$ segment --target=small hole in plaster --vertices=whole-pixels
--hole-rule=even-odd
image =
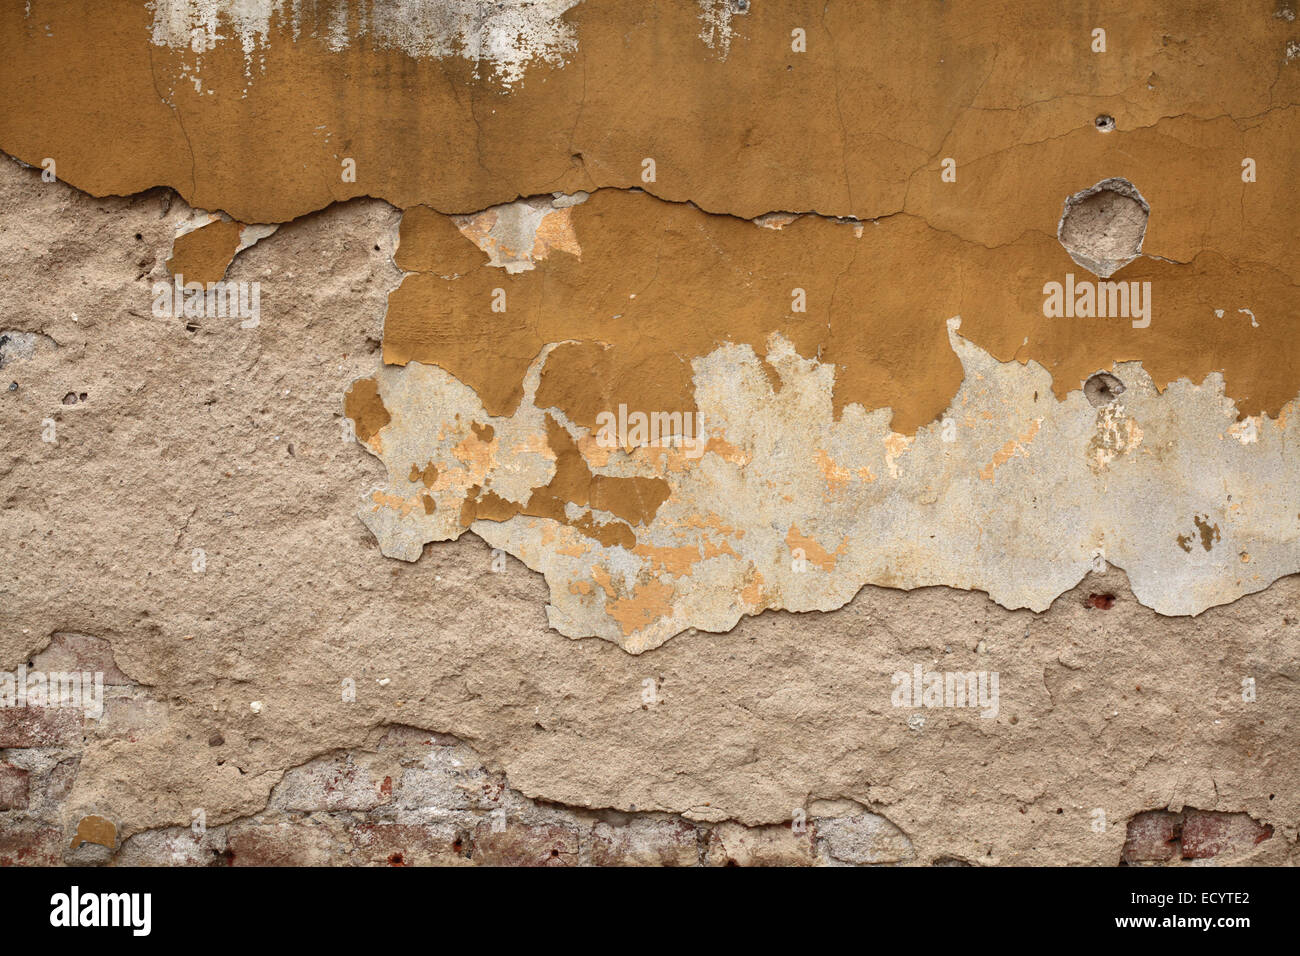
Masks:
[[[1108,593],[1089,593],[1087,603],[1090,607],[1102,610],[1109,610],[1115,605],[1115,595]]]
[[[1058,228],[1058,240],[1077,264],[1105,279],[1140,256],[1151,207],[1134,185],[1126,179],[1113,176],[1066,198]]]
[[[1085,395],[1093,406],[1100,407],[1116,400],[1126,389],[1122,382],[1117,377],[1105,372],[1097,372],[1084,383]]]
[[[134,238],[138,241],[141,241],[143,237],[141,233],[136,233]]]
[[[1107,114],[1103,114],[1096,117],[1095,122],[1096,129],[1101,132],[1108,132],[1115,129],[1115,121],[1113,117]]]

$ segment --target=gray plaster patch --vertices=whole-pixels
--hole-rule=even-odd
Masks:
[[[51,351],[57,348],[57,343],[50,337],[40,333],[7,330],[0,332],[0,370],[17,360],[30,360],[40,352]]]
[[[1075,262],[1102,278],[1106,278],[1140,256],[1150,210],[1149,204],[1133,184],[1122,178],[1108,178],[1067,198],[1058,227],[1058,239]]]

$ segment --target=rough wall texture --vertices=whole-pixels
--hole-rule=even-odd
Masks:
[[[1114,3],[1078,11],[1025,1],[992,18],[981,4],[742,3],[180,2],[107,6],[36,0],[0,14],[1,149],[0,414],[0,863],[696,865],[1296,863],[1300,802],[1300,477],[1295,164],[1300,136],[1300,25],[1285,3]],[[84,677],[72,699],[56,700],[57,675]]]

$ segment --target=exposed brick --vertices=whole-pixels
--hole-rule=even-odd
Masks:
[[[805,866],[815,861],[811,826],[801,833],[796,833],[791,827],[782,825],[747,827],[730,821],[714,825],[710,832],[705,863],[712,866]]]
[[[1126,863],[1167,861],[1180,852],[1181,815],[1163,809],[1137,813],[1129,822],[1121,859]]]
[[[0,708],[0,748],[52,747],[82,740],[83,712],[77,708],[19,707]]]
[[[876,814],[864,813],[856,816],[815,820],[815,834],[824,844],[830,855],[840,861],[856,864],[874,864],[902,862],[911,859],[914,854],[911,842],[903,832],[889,820]]]
[[[28,808],[29,796],[29,790],[28,771],[5,764],[0,764],[0,810],[20,810]]]
[[[473,865],[468,855],[470,841],[467,835],[448,825],[413,825],[384,823],[359,825],[350,829],[353,845],[357,848],[356,862],[372,865],[401,866],[426,866]]]
[[[56,815],[59,805],[68,798],[72,790],[81,758],[77,756],[63,760],[51,767],[46,772],[33,775],[29,782],[31,787],[29,811],[43,812],[47,815]]]
[[[54,866],[60,862],[64,843],[62,832],[56,828],[38,824],[19,824],[21,825],[0,827],[0,866]]]
[[[234,866],[310,866],[339,865],[351,862],[345,851],[345,845],[336,833],[326,827],[303,821],[268,823],[249,822],[231,825],[227,838],[227,862]]]
[[[288,771],[276,788],[272,803],[277,807],[290,810],[315,811],[368,811],[392,800],[392,779],[375,779],[366,767],[355,764],[349,756],[320,758]]]
[[[1259,824],[1247,814],[1189,809],[1185,812],[1182,830],[1182,858],[1187,859],[1205,859],[1224,854],[1237,855],[1247,852],[1264,840],[1271,838],[1273,831],[1272,826]]]
[[[504,830],[494,832],[490,823],[483,823],[476,829],[474,837],[474,863],[491,866],[577,866],[579,844],[577,832],[567,827],[555,825],[540,825],[532,826],[508,822]]]
[[[102,673],[104,686],[130,685],[134,683],[116,664],[109,641],[94,636],[70,632],[60,632],[53,635],[48,646],[33,658],[31,670],[50,671]]]
[[[227,864],[225,832],[224,828],[209,829],[199,838],[188,828],[176,827],[137,833],[124,841],[115,861],[119,866],[207,866]]]
[[[396,791],[395,804],[400,809],[455,811],[475,808],[491,810],[499,806],[505,789],[504,782],[485,771],[471,752],[464,748],[448,747],[435,747],[424,756],[421,766],[402,770]]]
[[[667,820],[631,820],[626,825],[616,826],[601,822],[593,828],[591,836],[591,864],[598,866],[694,866],[698,861],[698,829],[681,821]]]

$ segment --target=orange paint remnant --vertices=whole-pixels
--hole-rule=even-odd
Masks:
[[[565,207],[549,213],[543,217],[537,228],[535,243],[531,252],[531,258],[535,260],[545,260],[552,250],[562,251],[580,258],[582,251],[572,224],[572,207]]]
[[[497,223],[499,216],[497,209],[493,208],[475,214],[463,216],[457,216],[449,220],[462,235],[486,254],[496,243],[490,237],[490,233]]]
[[[191,281],[204,283],[221,281],[238,249],[243,225],[238,222],[218,219],[177,237],[174,241],[172,255],[166,262],[167,269],[173,275],[181,275],[187,283]]]
[[[497,442],[482,440],[476,432],[467,436],[452,448],[452,454],[466,466],[473,481],[480,482],[484,480],[493,463]]]
[[[555,459],[555,454],[542,434],[530,433],[521,441],[513,445],[510,450],[512,456],[528,453],[535,454],[552,461]]]
[[[700,550],[696,547],[658,547],[640,543],[634,549],[634,553],[649,559],[652,571],[664,571],[675,576],[689,575],[691,565],[701,560]]]
[[[851,474],[847,468],[837,465],[823,449],[817,449],[815,459],[827,484],[832,492],[836,492],[850,481]]]
[[[718,557],[725,554],[735,557],[739,557],[736,552],[732,549],[728,542],[724,541],[719,545],[713,543],[707,539],[701,541],[701,547],[703,556],[706,560],[711,558]]]
[[[467,527],[476,520],[505,521],[523,512],[519,504],[499,496],[474,484],[468,491],[462,506],[460,522]]]
[[[741,591],[741,597],[745,604],[751,608],[759,607],[763,600],[762,596],[763,576],[760,571],[754,570],[751,580]]]
[[[423,470],[413,463],[411,469],[408,479],[412,483],[419,481],[423,483],[426,488],[432,489],[434,486],[439,473],[438,469],[434,463],[428,462]]]
[[[605,613],[619,623],[625,637],[672,613],[670,600],[674,593],[672,586],[657,580],[652,580],[636,587],[629,597],[606,602]]]
[[[1192,519],[1198,530],[1203,548],[1207,552],[1211,550],[1215,542],[1220,541],[1220,532],[1217,524],[1211,524],[1207,515],[1197,515]]]
[[[568,589],[569,593],[584,596],[590,596],[595,592],[591,582],[584,580],[574,580],[570,582]]]
[[[88,815],[79,821],[75,835],[71,843],[71,849],[76,849],[84,843],[92,843],[113,849],[116,845],[117,828],[113,822],[104,817],[97,815]]]
[[[613,453],[615,449],[599,443],[594,434],[587,434],[578,440],[577,444],[585,460],[593,467],[605,467]]]
[[[669,487],[662,479],[634,477],[628,478],[593,475],[567,430],[551,416],[547,417],[547,439],[555,458],[555,472],[548,485],[534,490],[525,504],[521,505],[498,498],[480,500],[479,488],[472,488],[462,508],[461,521],[466,526],[480,518],[501,521],[518,514],[550,519],[578,530],[607,547],[620,546],[630,550],[636,545],[635,534],[630,526],[649,522],[669,493]],[[582,507],[609,512],[622,521],[599,522],[589,513],[570,520],[566,506],[570,503]]]
[[[598,521],[590,514],[585,514],[570,522],[570,526],[582,532],[606,547],[620,547],[630,551],[636,546],[635,534],[629,526],[619,521],[605,523]]]
[[[416,204],[403,211],[399,234],[399,243],[394,254],[394,263],[405,272],[428,272],[442,276],[465,275],[488,261],[485,256],[453,224],[450,218],[426,206]]]
[[[508,262],[534,262],[547,259],[552,251],[562,251],[580,258],[581,250],[572,223],[572,207],[545,210],[538,222],[531,247],[523,248],[514,243],[524,235],[504,229],[509,239],[493,232],[501,221],[501,208],[493,208],[469,215],[455,216],[450,220],[463,236],[488,255],[491,263],[497,265]]]
[[[1016,438],[1010,439],[995,453],[991,462],[980,469],[979,473],[981,478],[986,481],[992,480],[996,469],[1007,462],[1016,454],[1027,455],[1025,446],[1032,442],[1041,425],[1041,419],[1035,419],[1029,423],[1025,431]]]
[[[377,382],[374,378],[362,378],[353,383],[344,396],[344,414],[353,421],[355,433],[359,440],[369,445],[378,453],[382,450],[378,443],[371,440],[378,437],[379,431],[389,424],[391,417],[380,395]]]
[[[598,566],[592,566],[592,578],[602,589],[605,593],[607,598],[613,599],[616,593],[612,585],[612,580],[610,574],[604,567]]]
[[[710,437],[705,447],[706,453],[711,453],[717,455],[729,463],[743,466],[750,463],[753,457],[737,446],[721,438],[715,437]]]
[[[628,478],[594,475],[589,469],[572,438],[559,422],[548,416],[547,421],[548,442],[556,455],[556,473],[546,490],[557,508],[563,511],[562,504],[568,502],[609,512],[633,525],[648,523],[671,492],[668,483],[662,479],[634,477]],[[539,496],[535,491],[534,500]]]
[[[404,517],[413,512],[415,508],[421,504],[422,494],[408,497],[380,490],[376,490],[371,493],[371,498],[377,505],[397,511]],[[426,513],[431,513],[426,503],[423,507]]]
[[[1043,317],[1042,283],[878,283],[882,273],[925,278],[917,260],[951,262],[968,275],[1057,275],[1062,249],[1050,232],[1056,213],[1039,229],[991,249],[932,228],[918,215],[891,216],[854,241],[839,224],[807,216],[777,231],[626,191],[601,190],[567,212],[582,240],[582,259],[557,255],[535,270],[502,276],[498,270],[480,270],[453,281],[428,271],[410,273],[390,297],[384,340],[385,362],[437,364],[474,389],[491,415],[512,414],[523,394],[522,380],[543,345],[555,342],[542,373],[536,404],[561,409],[577,426],[592,429],[600,412],[626,404],[630,409],[695,411],[692,359],[727,342],[749,346],[760,356],[772,332],[788,338],[798,355],[835,365],[833,408],[837,415],[848,404],[893,410],[890,427],[904,436],[931,422],[949,406],[964,376],[943,324],[923,317],[962,314],[962,335],[1002,361],[1038,361],[1053,372],[1053,389],[1061,399],[1098,367],[1133,351],[1132,329],[1121,322],[1099,323],[1081,336],[1076,325]],[[1140,356],[1159,388],[1183,376],[1198,381],[1219,370],[1242,414],[1272,413],[1294,398],[1299,341],[1281,327],[1242,337],[1200,306],[1211,296],[1252,295],[1255,299],[1285,301],[1292,283],[1276,266],[1231,263],[1212,253],[1188,268],[1148,257],[1129,265],[1126,279],[1168,288],[1165,314],[1176,318],[1145,334]],[[806,289],[808,303],[871,298],[878,306],[872,317],[844,320],[826,313],[795,321],[757,305],[787,297],[794,286]],[[530,316],[508,334],[476,318],[496,287],[506,290],[511,312]],[[712,302],[706,314],[684,316],[679,308],[684,294]],[[1165,149],[1157,133],[1145,140],[1143,162],[1156,163]],[[731,282],[728,262],[748,262],[746,283]],[[913,336],[896,335],[898,315],[916,317]],[[402,223],[403,239],[429,224],[407,216]],[[892,474],[905,446],[895,440],[888,457]],[[1189,353],[1186,341],[1206,343]],[[1056,184],[1055,201],[1069,192]],[[823,263],[810,277],[808,262]],[[643,290],[630,301],[627,288]]]
[[[683,519],[683,526],[692,529],[706,529],[715,531],[723,535],[732,537],[743,538],[745,533],[743,529],[738,529],[724,523],[718,515],[711,513],[707,515],[693,514]]]
[[[1086,43],[1045,45],[1032,25],[1050,19],[1057,4],[1036,0],[992,19],[982,4],[847,4],[827,37],[828,71],[793,83],[783,70],[754,72],[745,97],[699,97],[717,79],[715,59],[698,54],[698,4],[659,4],[653,27],[641,28],[642,4],[586,4],[571,14],[585,51],[618,51],[546,73],[484,111],[467,109],[463,91],[480,83],[480,64],[410,53],[347,28],[346,50],[294,40],[298,33],[325,37],[338,4],[300,4],[307,22],[281,15],[265,26],[257,83],[244,82],[248,59],[226,35],[203,58],[201,85],[184,42],[164,50],[151,35],[149,7],[281,8],[284,4],[44,4],[45,29],[35,29],[24,4],[0,4],[1,75],[11,90],[42,76],[44,99],[65,109],[9,109],[2,118],[5,151],[29,164],[57,152],[61,178],[98,196],[170,182],[197,208],[224,209],[245,222],[284,222],[336,201],[369,194],[406,208],[396,258],[408,277],[391,297],[383,345],[387,362],[436,362],[482,396],[489,409],[517,404],[523,374],[542,344],[567,340],[608,342],[618,374],[590,380],[581,362],[548,362],[542,378],[574,421],[591,428],[591,407],[682,408],[647,396],[691,397],[691,360],[724,341],[762,349],[771,331],[789,336],[798,354],[836,366],[833,407],[893,408],[892,428],[908,434],[943,412],[963,377],[939,316],[963,316],[962,335],[1002,361],[1036,361],[1051,371],[1058,398],[1117,356],[1140,358],[1157,387],[1219,371],[1243,415],[1294,400],[1300,375],[1300,341],[1288,322],[1260,323],[1248,332],[1215,317],[1207,302],[1249,302],[1260,315],[1286,314],[1294,299],[1297,192],[1286,177],[1263,177],[1246,192],[1217,188],[1224,167],[1201,154],[1247,149],[1265,169],[1285,169],[1297,135],[1293,109],[1261,110],[1274,83],[1285,102],[1296,71],[1278,72],[1277,23],[1267,16],[1241,18],[1232,4],[1201,4],[1206,26],[1176,45],[1160,30],[1135,32],[1123,55],[1130,68],[1154,62],[1176,79],[1127,104],[1111,80],[1098,91],[1126,106],[1132,127],[1105,137],[1079,118],[1073,97],[1040,97],[1098,62]],[[1157,193],[1145,255],[1125,268],[1123,279],[1161,289],[1160,318],[1136,340],[1130,323],[1058,321],[1043,315],[1042,280],[1070,269],[1054,231],[1062,199],[1103,172],[1121,173]],[[582,240],[582,257],[554,255],[540,268],[513,276],[478,267],[483,254],[432,207],[470,211],[531,194],[595,190],[585,203],[548,215],[522,253]],[[941,142],[952,155],[982,155],[981,181],[1006,187],[953,202],[953,188],[915,162]],[[625,188],[634,143],[674,158],[673,203]],[[303,169],[303,157],[321,156],[322,128],[351,151],[365,175],[350,185]],[[744,28],[752,51],[789,43],[789,16],[751,17]],[[866,150],[825,148],[846,130],[873,131],[909,97],[914,105]],[[514,322],[482,322],[484,291],[506,286]],[[1180,80],[1198,70],[1235,79],[1215,89],[1218,116],[1206,117],[1200,84]],[[578,103],[585,124],[618,117],[617,135],[568,137]],[[805,288],[809,312],[797,317],[769,305]],[[758,229],[750,220],[774,209],[820,211],[787,223],[782,212]],[[944,83],[917,83],[919,70],[948,57]],[[673,126],[685,103],[700,109],[694,128]],[[1159,185],[1176,182],[1197,202],[1170,201]],[[970,102],[993,107],[984,122],[961,117]],[[169,109],[138,91],[167,85]],[[103,47],[86,70],[62,68]],[[655,76],[653,97],[627,77]],[[1007,51],[987,72],[982,66],[990,48]],[[1172,159],[1170,143],[1205,146]],[[832,310],[836,303],[872,302],[870,310]],[[853,62],[882,62],[898,68],[858,71]],[[1013,107],[1035,100],[1032,124]],[[379,136],[375,116],[400,118]],[[176,136],[176,115],[185,115],[190,136]],[[827,216],[855,216],[851,231]],[[240,119],[241,136],[221,135]]]
[[[833,571],[836,565],[837,558],[847,552],[849,539],[846,535],[837,550],[832,554],[826,551],[814,538],[803,535],[798,531],[797,525],[792,525],[787,534],[786,542],[792,553],[797,549],[802,550],[806,559],[826,571]]]
[[[892,432],[884,439],[886,464],[892,478],[898,478],[897,459],[906,452],[914,441],[914,436],[910,436],[896,432]]]

